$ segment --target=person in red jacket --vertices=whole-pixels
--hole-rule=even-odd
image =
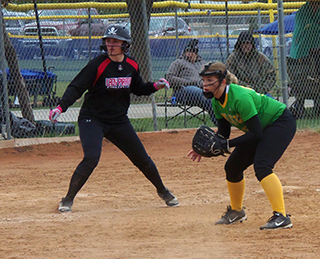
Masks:
[[[121,25],[111,25],[106,29],[106,33],[102,38],[102,48],[106,51],[88,63],[78,74],[67,87],[57,107],[50,111],[49,118],[52,122],[56,122],[59,115],[64,112],[78,99],[86,92],[83,104],[78,117],[79,133],[84,155],[84,157],[75,170],[72,176],[67,194],[62,199],[59,205],[59,212],[71,211],[74,199],[76,195],[88,179],[91,174],[98,163],[100,158],[103,138],[107,139],[120,149],[131,161],[134,165],[138,167],[149,181],[154,185],[157,190],[158,195],[163,199],[168,206],[178,206],[178,199],[165,187],[159,174],[156,166],[152,160],[148,155],[144,147],[133,128],[127,115],[128,110],[130,103],[130,94],[141,95],[149,95],[165,87],[169,88],[169,83],[164,79],[159,79],[156,83],[150,82],[145,83],[141,78],[137,62],[126,54],[130,47],[131,39],[128,30]]]

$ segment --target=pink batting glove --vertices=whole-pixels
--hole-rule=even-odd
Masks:
[[[59,117],[62,112],[62,109],[60,105],[57,106],[57,107],[51,110],[50,109],[49,116],[49,120],[54,123],[58,122],[57,121],[58,116]]]
[[[170,85],[168,81],[166,79],[162,78],[160,78],[155,84],[154,82],[154,87],[158,90],[165,88],[170,89]]]

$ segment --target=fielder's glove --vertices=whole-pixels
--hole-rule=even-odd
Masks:
[[[200,155],[206,157],[210,157],[222,155],[224,156],[225,152],[230,154],[229,144],[228,140],[223,138],[222,136],[218,136],[212,129],[206,126],[201,126],[197,131],[194,136],[192,142],[192,147],[195,152]]]

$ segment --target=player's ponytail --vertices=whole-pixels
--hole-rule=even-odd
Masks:
[[[227,69],[226,82],[227,85],[232,84],[238,84],[238,80],[237,77],[228,70]]]

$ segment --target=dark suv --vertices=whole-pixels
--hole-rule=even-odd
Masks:
[[[79,16],[84,16],[88,17],[88,9],[57,9],[53,10],[39,10],[41,34],[43,37],[43,43],[45,54],[55,56],[63,56],[73,58],[77,53],[71,38],[70,36],[88,36],[90,31],[91,36],[102,36],[105,31],[105,26],[100,19],[91,19],[89,23],[89,18],[76,18]],[[25,55],[21,58],[31,58],[35,55],[39,56],[40,52],[39,47],[39,42],[38,38],[32,38],[24,38],[23,43],[24,47],[30,49],[25,52],[20,54]],[[33,22],[26,25],[23,30],[23,35],[28,36],[33,36],[38,37],[37,22]],[[97,9],[91,8],[90,11],[90,15],[98,15]],[[34,17],[34,12],[28,14]],[[50,16],[50,20],[42,17],[47,17]],[[64,16],[74,16],[65,18]]]

